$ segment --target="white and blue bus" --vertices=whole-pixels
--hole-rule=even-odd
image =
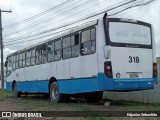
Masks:
[[[153,29],[151,24],[144,22],[130,19],[116,18],[108,18],[105,13],[104,17],[81,26],[38,44],[29,46],[24,49],[18,51],[8,55],[5,65],[6,67],[6,85],[7,91],[13,91],[17,97],[20,97],[22,93],[48,93],[52,102],[62,102],[67,95],[83,94],[87,101],[99,101],[103,95],[103,91],[133,91],[154,89],[157,78],[157,69],[155,52],[155,45]]]

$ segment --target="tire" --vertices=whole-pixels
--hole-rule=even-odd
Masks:
[[[59,87],[57,82],[53,82],[50,86],[50,98],[51,102],[55,103],[59,103],[63,102],[63,95],[59,93]]]
[[[87,102],[98,102],[102,99],[103,95],[103,92],[101,91],[97,91],[99,92],[94,92],[86,93],[85,92],[84,97],[86,101]]]
[[[13,89],[13,93],[16,98],[20,98],[21,96],[21,92],[18,92],[17,84],[15,83],[14,82]]]

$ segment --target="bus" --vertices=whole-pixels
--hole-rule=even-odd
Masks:
[[[155,44],[153,29],[152,25],[148,23],[136,20],[123,18],[110,18],[105,13],[103,17],[80,26],[44,41],[35,45],[32,45],[8,55],[5,62],[6,70],[6,91],[13,91],[16,97],[20,97],[22,93],[36,93],[49,94],[51,101],[56,103],[65,101],[68,96],[82,94],[87,101],[98,101],[102,99],[103,95],[103,91],[134,91],[154,89],[157,79],[157,70]]]

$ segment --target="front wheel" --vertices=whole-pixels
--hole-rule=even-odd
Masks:
[[[13,93],[16,98],[20,98],[21,96],[21,92],[18,92],[17,84],[15,83],[14,82],[13,89]]]
[[[59,93],[59,87],[57,82],[53,82],[50,86],[50,98],[51,102],[55,103],[59,103],[63,101],[63,95]]]

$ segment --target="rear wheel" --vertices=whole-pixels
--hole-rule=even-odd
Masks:
[[[53,82],[50,86],[50,98],[51,102],[56,103],[64,102],[63,101],[63,95],[59,93],[59,87],[57,82]]]
[[[13,89],[13,93],[16,98],[20,98],[21,96],[21,92],[18,92],[17,84],[15,83],[14,82]]]
[[[86,101],[87,102],[98,102],[102,99],[103,95],[103,92],[101,91],[97,91],[99,92],[94,92],[86,93],[85,92],[84,97]]]

